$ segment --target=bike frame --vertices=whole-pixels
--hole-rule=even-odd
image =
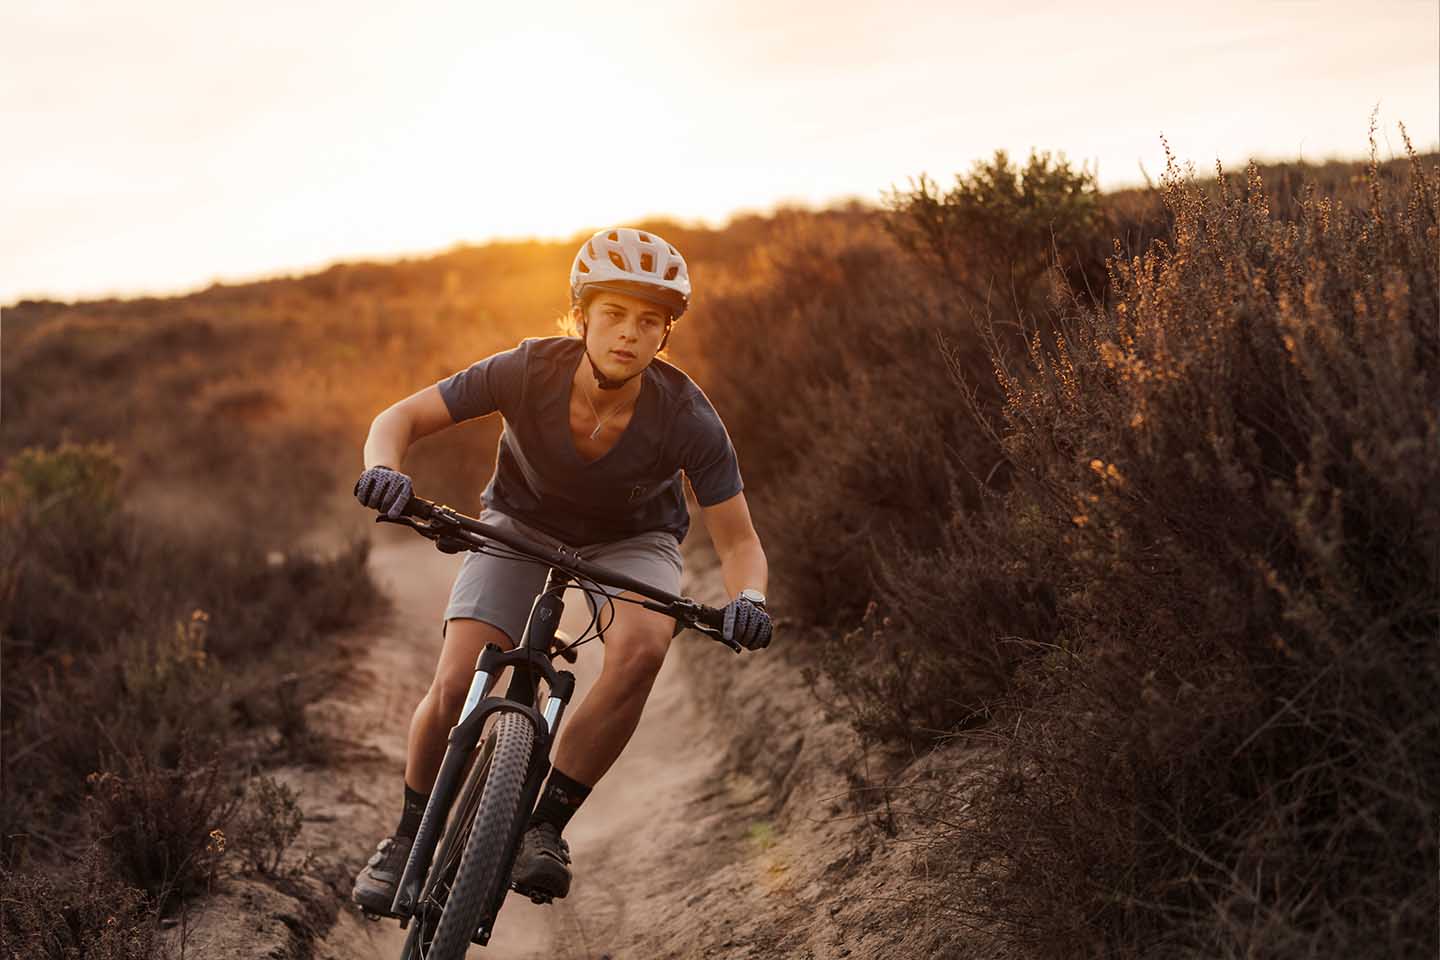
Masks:
[[[723,641],[738,654],[740,645],[723,639],[718,620],[721,612],[585,561],[571,550],[538,545],[511,533],[418,497],[412,499],[401,518],[380,517],[376,521],[401,523],[434,540],[441,551],[481,550],[494,540],[525,557],[549,564],[545,586],[532,605],[520,645],[509,651],[488,643],[479,657],[459,720],[449,731],[447,748],[391,907],[404,929],[423,907],[431,892],[430,868],[449,814],[463,784],[467,765],[479,744],[487,718],[506,710],[526,714],[535,727],[537,748],[533,751],[522,797],[526,808],[532,808],[551,766],[549,759],[560,723],[576,686],[573,673],[553,667],[551,651],[564,606],[563,591],[582,580],[611,585],[649,599],[638,602]],[[471,942],[485,946],[509,886],[501,883],[496,900],[489,905]],[[507,862],[512,862],[527,822],[523,816],[514,823],[506,850]],[[490,695],[490,684],[506,666],[513,670],[505,696]],[[543,712],[537,702],[541,680],[546,689]]]

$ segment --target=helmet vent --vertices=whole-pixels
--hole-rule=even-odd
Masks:
[[[652,254],[648,253],[642,253],[640,259],[640,266],[642,271],[647,272],[653,272],[654,268],[654,259]]]
[[[608,239],[613,242],[618,242],[619,240],[618,231],[611,231],[607,236]]]
[[[668,245],[669,250],[672,255],[679,256],[679,253],[673,245]]]
[[[613,265],[622,270],[628,269],[627,268],[625,263],[618,252],[611,250],[613,251],[608,251],[609,258]]]
[[[587,273],[591,272],[589,267],[585,264],[583,260],[579,260],[581,261],[577,261],[577,267],[579,272],[583,273]]]
[[[641,242],[647,243],[651,243],[651,237],[647,234],[643,232],[639,232],[638,236]]]
[[[664,276],[664,280],[674,280],[678,273],[678,265],[671,265],[666,272]]]
[[[592,259],[598,257],[592,243],[587,241],[586,248],[589,254]]]

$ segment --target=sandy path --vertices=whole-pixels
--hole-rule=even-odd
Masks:
[[[886,811],[851,789],[880,774],[847,724],[825,716],[796,665],[774,651],[740,657],[693,633],[678,639],[658,679],[636,736],[566,831],[576,863],[571,896],[544,908],[514,897],[506,904],[489,950],[472,949],[471,956],[557,960],[831,960],[879,957],[987,956],[955,945],[913,900],[909,886],[929,875],[924,846],[892,842],[869,824]],[[333,739],[323,763],[274,771],[300,791],[307,822],[287,860],[307,866],[287,881],[232,874],[171,940],[189,940],[184,960],[302,957],[320,960],[394,960],[404,939],[396,921],[366,922],[347,902],[355,873],[396,820],[409,719],[429,680],[440,648],[439,623],[459,558],[442,554],[408,531],[376,528],[371,570],[395,602],[393,616],[341,638],[355,659],[345,685],[308,708],[310,726]],[[719,603],[720,576],[702,535],[687,543],[685,592]],[[955,754],[887,774],[918,783],[929,791],[957,781],[969,760]],[[602,648],[591,643],[575,669],[582,697],[601,666]],[[567,601],[567,627],[584,617],[584,600]]]
[[[570,897],[551,906],[538,906],[513,895],[506,903],[494,938],[483,956],[499,958],[603,958],[632,927],[646,923],[634,898],[643,894],[666,844],[680,834],[689,799],[706,794],[706,782],[722,760],[722,748],[703,735],[705,723],[691,697],[688,673],[678,662],[698,640],[692,635],[678,642],[660,675],[635,738],[566,831],[574,859],[575,880]],[[445,555],[407,531],[378,531],[370,562],[376,578],[396,603],[392,620],[376,630],[356,671],[357,680],[349,691],[324,707],[331,720],[345,726],[367,760],[331,773],[344,781],[334,807],[318,814],[323,825],[348,825],[353,832],[348,842],[336,838],[337,848],[366,850],[391,827],[398,806],[409,716],[428,681],[440,648],[439,623],[460,558]],[[398,957],[404,936],[395,921],[367,922],[347,908],[314,954],[323,960]],[[574,668],[581,697],[598,673],[603,654],[598,642],[582,646],[580,661]],[[574,591],[567,595],[565,627],[576,633],[588,620],[584,599]],[[366,854],[355,853],[357,870]]]

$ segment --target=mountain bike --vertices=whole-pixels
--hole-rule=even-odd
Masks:
[[[741,645],[722,636],[723,611],[659,589],[587,561],[568,549],[542,545],[421,497],[412,497],[399,518],[377,517],[377,522],[400,523],[433,541],[442,552],[475,551],[549,567],[544,587],[534,600],[521,643],[509,651],[489,643],[480,654],[460,717],[449,733],[448,745],[390,911],[408,931],[401,960],[459,960],[471,944],[488,944],[500,909],[511,888],[540,904],[553,899],[543,892],[516,888],[510,876],[519,843],[551,765],[549,759],[558,728],[575,687],[574,674],[553,666],[555,656],[575,663],[575,648],[602,635],[614,618],[614,602],[630,602],[675,618],[677,631],[691,627],[741,652]],[[566,588],[580,588],[595,597],[589,628],[572,641],[557,633]],[[492,696],[491,685],[506,666],[513,672],[504,696]],[[642,598],[610,595],[601,586],[625,590]]]

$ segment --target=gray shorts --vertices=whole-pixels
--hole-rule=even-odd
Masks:
[[[544,565],[467,552],[457,575],[444,616],[444,624],[457,617],[484,621],[504,631],[514,644],[519,642],[535,598],[544,587],[548,569]],[[680,593],[683,564],[677,539],[669,533],[657,530],[610,542],[571,548],[583,558],[674,594]],[[478,519],[548,546],[563,546],[561,541],[500,512],[485,508]],[[584,594],[593,613],[600,602],[588,592]],[[605,585],[604,591],[613,596],[622,591]]]

